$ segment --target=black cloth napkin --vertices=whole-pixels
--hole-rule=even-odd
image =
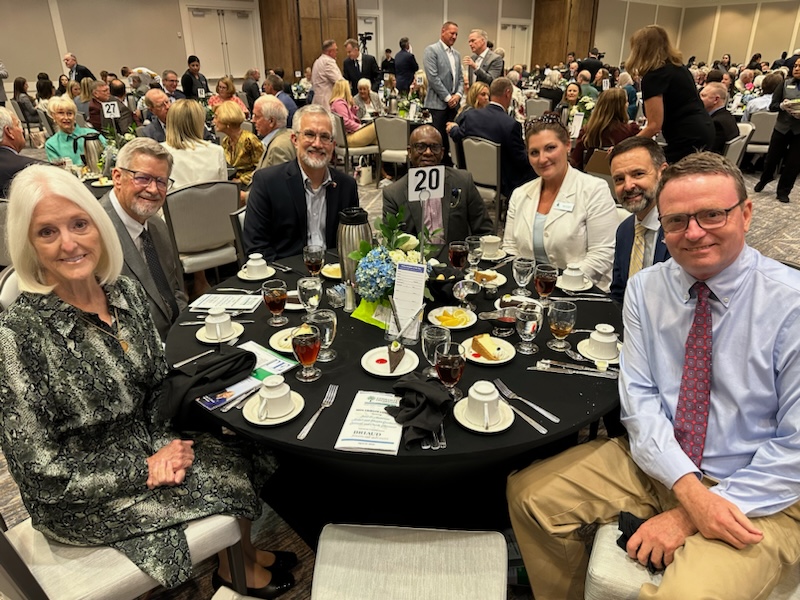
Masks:
[[[622,511],[619,515],[619,529],[622,533],[617,542],[618,546],[627,553],[627,544],[630,538],[646,520],[636,516],[628,512]],[[648,559],[647,569],[652,575],[664,569],[655,567],[652,562]]]
[[[428,286],[435,303],[445,304],[449,304],[454,301],[453,288],[456,282],[464,279],[464,275],[462,270],[454,268],[448,265],[440,263],[432,266],[428,281]],[[440,275],[444,276],[444,280],[435,279]]]
[[[199,419],[190,412],[195,399],[206,394],[218,392],[244,379],[255,369],[256,357],[252,352],[222,344],[218,351],[198,359],[178,369],[171,369],[161,384],[159,407],[160,415],[165,421],[171,419],[175,428],[185,430],[197,430],[202,427]]]
[[[437,380],[426,381],[421,375],[411,372],[397,380],[393,387],[394,391],[402,397],[398,407],[386,407],[386,411],[394,417],[397,422],[404,426],[403,438],[407,450],[413,442],[422,439],[432,432],[438,430],[443,418],[452,408],[453,401],[445,386]]]

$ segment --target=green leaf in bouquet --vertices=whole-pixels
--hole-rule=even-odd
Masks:
[[[359,246],[359,251],[364,257],[370,251],[372,247],[370,241],[361,239]]]
[[[356,250],[350,252],[347,256],[350,259],[356,261],[360,261],[364,256],[360,251]]]

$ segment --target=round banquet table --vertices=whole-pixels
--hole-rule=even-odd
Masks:
[[[475,433],[459,425],[451,414],[444,419],[448,447],[443,450],[422,450],[418,444],[406,449],[402,442],[396,456],[337,451],[333,448],[354,396],[359,390],[390,392],[395,379],[371,376],[360,365],[361,358],[368,350],[385,344],[383,331],[337,309],[338,329],[332,347],[338,354],[333,362],[317,364],[323,376],[314,383],[299,383],[290,371],[285,381],[306,400],[300,416],[280,426],[260,427],[247,423],[239,409],[209,412],[218,423],[274,451],[282,466],[265,487],[264,498],[313,548],[323,525],[329,522],[377,523],[476,529],[498,529],[508,525],[505,497],[505,479],[512,470],[524,467],[534,459],[553,454],[574,444],[579,429],[618,409],[617,380],[525,370],[542,358],[570,361],[566,355],[549,350],[544,344],[551,337],[546,322],[536,341],[541,350],[533,356],[516,355],[511,362],[491,367],[468,362],[459,386],[465,393],[475,381],[500,378],[516,393],[540,405],[561,418],[560,424],[553,423],[522,403],[510,401],[549,430],[544,436],[517,416],[508,430],[490,435]],[[591,329],[598,323],[610,323],[621,333],[620,306],[609,302],[579,302],[576,329]],[[166,350],[169,365],[208,349],[194,338],[198,327],[173,327],[167,339]],[[270,335],[279,330],[266,324],[269,314],[263,305],[252,315],[239,316],[257,321],[246,325],[239,342],[253,340],[268,348]],[[305,441],[295,437],[319,406],[330,383],[340,385],[334,405],[324,410]],[[294,272],[275,274],[293,288],[298,278],[307,274],[301,256],[280,260]],[[459,342],[492,329],[490,322],[480,320],[468,329],[452,331],[452,339]],[[219,286],[256,289],[261,283],[243,281],[233,277]],[[499,294],[509,293],[515,286],[509,264],[499,270],[508,277]],[[285,311],[289,327],[298,326],[305,311]],[[472,298],[480,311],[491,310],[491,302],[480,293]],[[418,371],[427,365],[418,344],[408,348],[420,357]],[[589,334],[572,334],[568,338],[574,349]],[[196,320],[196,314],[184,312],[178,320]],[[519,341],[516,335],[506,339],[514,344]],[[198,416],[207,410],[197,405]]]

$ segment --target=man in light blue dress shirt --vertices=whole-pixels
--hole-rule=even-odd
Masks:
[[[529,467],[509,477],[508,498],[512,522],[537,600],[582,598],[588,554],[578,531],[584,524],[611,522],[624,510],[646,520],[627,542],[627,555],[641,563],[666,568],[660,586],[643,584],[638,598],[718,598],[728,600],[766,598],[787,569],[796,569],[800,556],[800,308],[800,273],[764,256],[744,243],[753,212],[740,171],[719,155],[703,153],[688,156],[665,171],[658,189],[658,209],[671,259],[641,271],[628,282],[624,308],[625,343],[621,358],[620,390],[623,421],[630,439],[595,440]],[[712,333],[710,392],[704,443],[695,464],[676,439],[674,422],[687,403],[680,401],[685,345],[698,302],[692,287],[699,281],[708,286]]]

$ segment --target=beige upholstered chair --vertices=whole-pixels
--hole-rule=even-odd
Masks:
[[[157,582],[143,572],[122,553],[109,547],[81,547],[65,545],[49,540],[41,533],[33,528],[29,518],[8,530],[3,522],[0,534],[0,595],[4,598],[31,600],[131,600],[157,587]],[[185,531],[192,559],[195,565],[222,550],[227,551],[235,587],[240,593],[246,593],[246,587],[240,527],[233,516],[215,515],[190,522]]]
[[[234,240],[234,233],[230,226],[229,214],[239,207],[239,192],[237,183],[226,181],[194,184],[168,192],[164,208],[164,214],[174,249],[181,262],[184,272],[193,273],[235,262],[237,258]]]
[[[606,181],[609,186],[612,197],[616,199],[615,187],[613,182],[613,178],[611,174],[610,163],[607,151],[602,149],[595,149],[586,164],[584,169],[587,174],[597,177]]]
[[[507,548],[504,536],[498,532],[458,531],[392,527],[329,524],[323,529],[318,546],[312,584],[311,600],[379,600],[409,598],[434,598],[438,600],[504,600],[507,596]]]
[[[378,145],[371,145],[363,147],[350,148],[346,137],[343,118],[339,115],[334,114],[336,126],[334,133],[334,137],[336,144],[335,150],[336,156],[343,159],[345,172],[349,173],[352,167],[350,159],[351,156],[365,156],[379,154],[380,150]],[[380,169],[378,172],[380,176]]]
[[[244,265],[247,262],[248,258],[244,251],[243,238],[243,230],[246,213],[246,206],[245,206],[229,214],[232,229],[234,233],[234,237],[237,256],[240,267]]]
[[[661,573],[653,575],[643,566],[628,557],[626,553],[615,544],[620,534],[617,522],[599,526],[596,534],[588,567],[584,596],[585,600],[635,600],[642,585],[649,582],[659,585],[662,577]],[[766,600],[800,600],[800,570],[796,566],[788,568],[778,585]]]
[[[766,154],[768,149],[770,140],[774,129],[778,114],[777,112],[771,112],[761,111],[752,114],[750,117],[750,122],[755,128],[749,141],[746,148],[746,153],[757,154]]]
[[[8,203],[7,199],[0,198],[0,265],[5,267],[11,265],[11,259],[8,250],[6,240],[6,230]]]
[[[409,131],[408,121],[399,117],[382,117],[375,119],[375,125],[379,150],[378,173],[380,173],[382,163],[393,163],[395,167],[395,176],[397,175],[397,163],[405,164],[408,160],[408,153]],[[380,177],[376,177],[376,188],[380,183]]]
[[[36,111],[39,117],[40,126],[44,131],[47,137],[52,137],[55,133],[53,125],[49,116],[43,109],[37,108]]]
[[[0,310],[6,310],[16,299],[20,293],[17,281],[17,277],[13,266],[8,266],[0,272]]]
[[[752,134],[752,129],[749,134],[740,135],[726,142],[723,155],[731,162],[738,167],[740,164],[744,155],[748,142]]]
[[[550,111],[551,107],[551,100],[544,98],[531,98],[526,101],[526,118],[540,117],[546,112]]]
[[[501,193],[501,177],[500,148],[499,144],[480,138],[468,137],[463,140],[463,150],[465,162],[464,168],[472,174],[477,188],[484,201],[491,201],[495,202],[496,212],[494,222],[494,233],[497,233],[501,219],[504,199]]]
[[[31,134],[31,124],[28,122],[17,101],[13,99],[9,99],[13,110],[20,122],[27,130],[29,141],[32,148],[33,146],[33,142]],[[41,124],[39,124],[39,128],[41,131]]]

